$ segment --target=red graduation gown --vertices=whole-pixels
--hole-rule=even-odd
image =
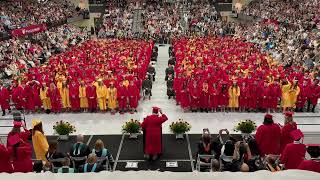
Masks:
[[[218,106],[218,92],[217,88],[212,88],[214,87],[210,88],[210,94],[209,98],[210,108],[216,109]]]
[[[95,86],[87,86],[86,89],[86,94],[88,101],[88,106],[89,110],[95,110],[97,107],[97,102],[96,98],[97,100],[96,90]]]
[[[311,93],[310,90],[309,86],[308,85],[306,86],[300,86],[300,92],[297,98],[296,107],[299,108],[303,108],[306,103],[307,100],[310,93]]]
[[[197,86],[193,86],[193,81],[191,81],[190,84],[189,89],[188,87],[190,98],[190,107],[193,108],[198,108],[199,106],[199,100],[200,100],[199,98],[201,93],[201,89]]]
[[[164,123],[168,119],[166,115],[162,114],[161,116],[155,115],[151,115],[146,117],[143,122],[141,126],[145,131],[145,141],[144,152],[147,154],[151,154],[153,155],[162,153],[162,141],[161,143],[162,135],[162,123]]]
[[[239,107],[246,108],[248,108],[248,101],[249,93],[249,89],[246,85],[246,87],[241,86],[240,89],[241,95],[240,93],[239,102]]]
[[[54,112],[60,112],[61,110],[61,98],[59,90],[56,88],[52,90],[49,88],[47,93],[47,97],[49,97],[51,102],[51,105],[52,109],[50,109]]]
[[[280,154],[280,139],[281,131],[279,125],[275,124],[270,124],[272,125],[262,125],[258,128],[255,136],[260,150],[261,156],[264,156],[268,154],[272,154],[276,155]]]
[[[138,87],[134,84],[135,85],[129,85],[128,89],[130,93],[129,101],[130,103],[130,107],[136,109],[138,106],[138,101],[140,97],[138,96],[140,96]]]
[[[306,151],[306,148],[304,144],[298,144],[290,143],[289,145],[288,143],[282,153],[281,158],[281,163],[283,163],[284,164],[286,169],[296,169],[304,159]]]
[[[297,126],[295,122],[290,123],[286,124],[282,127],[281,132],[281,137],[280,141],[281,143],[280,148],[280,152],[282,152],[286,146],[287,144],[292,143],[293,143],[294,140],[292,138],[290,133],[294,130],[298,129],[297,128]]]
[[[16,108],[17,109],[19,110],[24,108],[24,99],[22,98],[24,98],[23,94],[24,96],[24,91],[22,87],[20,86],[16,87],[15,86],[12,90],[12,100]]]
[[[0,173],[4,172],[8,173],[12,173],[13,171],[12,165],[10,161],[11,151],[7,150],[7,149],[4,145],[0,144]]]
[[[79,90],[79,86],[77,85],[70,85],[69,88],[69,94],[71,107],[73,111],[77,111],[80,110],[80,105]]]
[[[10,107],[9,103],[10,99],[10,94],[7,88],[3,87],[0,90],[0,105],[2,110],[9,109]]]
[[[320,161],[312,160],[303,160],[300,164],[297,169],[311,171],[320,173]]]
[[[28,143],[21,143],[17,149],[16,150],[16,154],[12,154],[14,172],[24,172],[22,173],[32,172],[33,168],[32,159],[32,149],[30,144]],[[13,148],[12,147],[8,148],[13,152]]]
[[[27,103],[25,103],[25,109],[27,110],[34,111],[35,109],[34,94],[32,87],[29,85],[27,85],[24,89],[24,93],[26,100]]]

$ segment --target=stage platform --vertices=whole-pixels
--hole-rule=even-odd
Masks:
[[[162,138],[163,146],[163,153],[157,161],[148,161],[144,160],[143,155],[143,138],[142,134],[139,134],[138,139],[129,139],[129,135],[122,135],[84,135],[85,142],[90,148],[94,147],[94,144],[97,139],[101,139],[114,158],[115,162],[113,169],[117,171],[129,171],[152,170],[162,171],[181,172],[192,172],[195,168],[194,162],[196,157],[197,147],[197,143],[201,139],[201,134],[186,134],[182,140],[176,140],[175,135],[173,134],[163,134]],[[68,141],[58,141],[58,152],[68,153],[73,144],[76,142],[76,136],[70,136]],[[138,162],[138,168],[126,168],[127,162]],[[166,162],[177,162],[179,167],[166,167]],[[56,141],[58,140],[58,136],[47,136],[48,141]],[[238,134],[231,135],[236,139],[240,139],[242,137]],[[218,135],[212,135],[214,139]],[[227,138],[224,134],[223,139]]]

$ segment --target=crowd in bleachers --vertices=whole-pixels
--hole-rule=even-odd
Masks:
[[[24,27],[35,24],[39,24],[44,23],[49,24],[54,24],[62,21],[66,21],[66,19],[79,14],[80,12],[76,10],[76,7],[67,0],[53,0],[47,1],[40,0],[42,1],[36,0],[8,0],[4,1],[0,1],[0,31],[10,31],[10,30]]]
[[[2,42],[0,46],[0,79],[6,79],[11,78],[17,76],[26,71],[30,68],[39,66],[45,62],[54,54],[66,51],[70,47],[75,45],[87,39],[87,33],[84,31],[74,26],[70,25],[63,25],[65,26],[56,27],[41,33],[35,35],[28,38],[17,39],[13,39],[7,40]]]

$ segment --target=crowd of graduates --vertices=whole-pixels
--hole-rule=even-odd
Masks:
[[[184,38],[177,40],[173,43],[172,53],[175,60],[175,76],[173,84],[173,88],[177,102],[182,108],[194,111],[215,111],[219,110],[224,111],[228,110],[233,111],[278,111],[281,106],[283,111],[290,110],[304,111],[306,106],[308,111],[314,111],[316,105],[320,94],[320,90],[319,81],[316,77],[313,71],[298,65],[294,65],[286,67],[278,63],[272,57],[265,53],[261,53],[254,43],[245,42],[243,39],[230,37],[206,37],[202,38]]]
[[[152,54],[153,46],[153,41],[133,40],[126,40],[107,39],[103,40],[91,40],[77,46],[72,47],[69,51],[52,56],[47,63],[38,67],[29,68],[28,70],[13,78],[12,86],[6,88],[1,82],[0,91],[0,102],[3,113],[5,116],[6,110],[10,110],[10,102],[12,102],[16,109],[23,110],[27,113],[42,110],[48,113],[51,112],[57,113],[72,110],[73,112],[88,111],[93,112],[97,110],[102,111],[110,110],[114,114],[118,109],[121,113],[127,111],[134,112],[137,108],[140,97],[140,89],[147,72]]]

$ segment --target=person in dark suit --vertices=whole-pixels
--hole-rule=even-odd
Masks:
[[[71,147],[70,152],[70,156],[73,157],[87,157],[91,152],[88,146],[84,143],[84,139],[83,135],[78,135],[77,138],[77,142]],[[79,161],[75,162],[75,167],[77,170],[79,166],[84,164],[86,162],[84,161]]]
[[[45,156],[46,156],[46,159],[50,162],[52,160],[64,158],[67,157],[62,153],[57,151],[57,142],[51,142],[49,143],[49,147],[48,151]],[[63,166],[61,162],[53,162],[53,166],[56,167],[61,167]]]

